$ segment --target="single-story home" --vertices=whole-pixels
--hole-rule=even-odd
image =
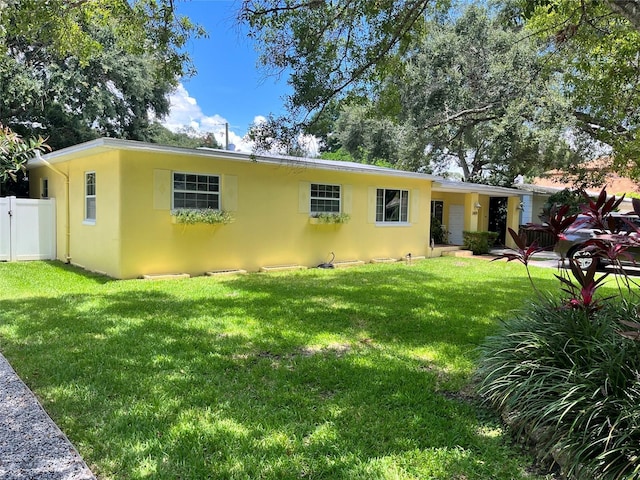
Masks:
[[[506,209],[507,226],[518,229],[523,197],[530,194],[518,190],[450,181],[431,175],[347,162],[291,157],[253,155],[222,150],[178,148],[140,142],[102,138],[33,158],[28,164],[32,198],[56,198],[57,259],[117,278],[137,278],[141,276],[184,273],[192,275],[238,269],[253,271],[281,265],[315,266],[328,260],[333,252],[338,262],[396,259],[437,256],[443,251],[429,240],[431,216],[436,214],[449,231],[449,243],[462,244],[462,230],[483,231],[492,228],[492,209]],[[184,209],[225,212],[225,223],[211,224],[180,223]]]

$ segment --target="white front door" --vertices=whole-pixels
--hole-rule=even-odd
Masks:
[[[449,232],[449,243],[455,245],[463,245],[464,216],[465,210],[464,205],[449,205],[449,212],[447,229]]]

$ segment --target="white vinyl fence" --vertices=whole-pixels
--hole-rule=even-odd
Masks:
[[[25,199],[13,197],[0,197],[0,261],[47,260],[56,258],[55,204],[55,199]]]

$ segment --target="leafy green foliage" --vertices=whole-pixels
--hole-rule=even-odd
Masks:
[[[340,224],[347,223],[351,220],[351,215],[346,213],[318,213],[313,215],[312,214],[312,218],[318,219],[319,223],[334,224]]]
[[[344,3],[336,2],[281,0],[244,0],[238,18],[249,26],[251,36],[260,50],[262,64],[278,74],[285,70],[291,72],[289,82],[294,91],[287,100],[292,116],[296,118],[324,108],[332,101],[362,87],[375,76],[389,74],[395,66],[395,54],[406,50],[423,31],[425,18],[444,5],[432,0],[410,0],[373,2],[365,0]]]
[[[401,73],[388,79],[392,95],[396,92],[400,107],[399,122],[410,125],[420,136],[423,150],[430,149],[429,159],[437,170],[447,170],[451,162],[461,169],[466,180],[510,186],[517,174],[530,175],[556,164],[579,158],[566,142],[564,135],[572,120],[566,115],[565,106],[554,77],[545,69],[536,43],[517,29],[502,25],[481,6],[469,6],[457,16],[445,22],[433,22],[420,44],[404,58]]]
[[[38,152],[43,152],[50,149],[42,137],[24,139],[14,132],[8,127],[3,127],[0,123],[0,193],[8,193],[2,187],[11,181],[14,183],[23,178],[26,171],[26,162]]]
[[[624,16],[613,13],[622,11],[616,5],[632,6],[635,2],[585,2],[578,0],[554,0],[550,1],[518,3],[528,31],[546,41],[545,56],[552,67],[562,74],[564,87],[579,128],[595,139],[613,147],[616,170],[627,171],[637,176],[640,169],[637,159],[640,146],[637,134],[640,117],[640,101],[636,92],[640,85],[639,68],[635,59],[640,51],[640,32],[637,26],[628,21],[630,15]]]
[[[168,113],[168,95],[175,86],[178,78],[189,73],[191,68],[183,47],[189,37],[205,33],[187,20],[174,15],[172,2],[161,0],[139,0],[135,2],[108,0],[69,2],[58,0],[47,2],[21,0],[12,2],[0,13],[0,46],[8,53],[0,59],[0,121],[26,136],[41,134],[49,137],[51,146],[56,149],[102,136],[147,140],[151,121]]]
[[[640,401],[640,343],[623,338],[617,331],[621,319],[637,318],[637,311],[629,304],[609,304],[595,315],[583,309],[566,309],[555,303],[533,305],[504,324],[499,334],[487,338],[481,349],[482,358],[477,374],[480,392],[488,402],[501,412],[513,431],[536,443],[536,451],[549,461],[557,460],[569,478],[613,479],[618,478],[636,478],[640,471],[640,417],[637,412]]]
[[[539,455],[560,464],[568,478],[618,479],[623,478],[637,478],[640,473],[640,460],[637,431],[640,424],[637,405],[640,398],[640,319],[637,304],[637,294],[621,263],[616,264],[626,292],[618,281],[618,295],[603,298],[595,296],[609,273],[596,277],[598,262],[593,262],[585,273],[572,258],[569,265],[572,278],[562,272],[555,276],[561,281],[561,291],[569,297],[551,300],[540,295],[539,302],[506,323],[501,333],[485,341],[478,375],[481,395],[502,414],[514,431],[534,443]],[[614,222],[611,215],[621,203],[621,198],[608,197],[604,188],[596,200],[585,195],[581,211],[587,222],[601,233],[584,244],[595,256],[606,256],[614,262],[624,256],[627,244],[619,244],[619,223]],[[536,228],[551,231],[558,240],[578,216],[567,216],[571,206],[565,205],[556,209],[548,224]],[[530,274],[528,259],[535,246],[526,247],[525,239],[510,231],[518,246],[518,251],[503,256],[509,260],[520,260],[525,264],[532,286],[539,292]],[[639,214],[640,202],[634,201],[634,208]]]
[[[464,248],[472,251],[476,255],[489,254],[490,248],[498,237],[498,233],[494,232],[470,231],[463,231],[463,242]]]
[[[565,110],[566,104],[559,94],[557,84],[542,63],[537,44],[516,29],[503,26],[482,7],[468,6],[465,10],[425,24],[426,31],[411,49],[397,57],[393,73],[371,80],[372,88],[361,97],[351,91],[338,108],[335,101],[313,118],[320,126],[312,125],[307,131],[319,132],[334,150],[339,147],[347,151],[357,161],[370,164],[382,158],[396,168],[445,174],[453,165],[463,171],[463,179],[509,186],[517,175],[541,173],[547,167],[574,161],[579,158],[577,142],[571,148],[564,137],[572,121]],[[333,120],[333,129],[328,133],[328,123]]]
[[[436,244],[445,244],[448,237],[449,232],[444,228],[441,221],[436,217],[432,216],[430,223],[430,237],[432,241]]]
[[[213,134],[202,135],[188,129],[177,132],[172,132],[158,122],[154,122],[149,126],[147,141],[154,143],[165,145],[188,148],[196,148],[200,147],[215,148],[222,148],[215,138]]]

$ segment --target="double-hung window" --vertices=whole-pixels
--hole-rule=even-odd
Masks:
[[[96,172],[85,172],[85,221],[89,223],[95,223],[96,219]]]
[[[407,190],[391,189],[377,189],[376,202],[376,222],[387,223],[406,223],[408,220],[408,201],[409,193]]]
[[[206,175],[189,173],[173,172],[173,209],[207,209],[220,210],[220,177],[216,175]]]
[[[335,185],[312,183],[310,186],[310,213],[313,215],[323,213],[334,213],[339,214],[341,211],[341,189],[340,185]]]

